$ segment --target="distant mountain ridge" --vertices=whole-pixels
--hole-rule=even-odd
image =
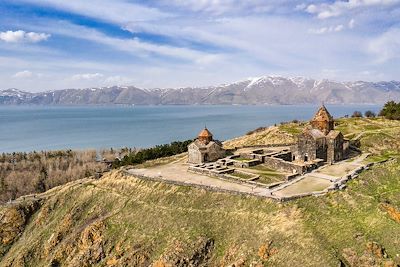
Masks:
[[[366,82],[362,81],[350,82],[339,82],[328,80],[318,80],[299,77],[288,78],[276,76],[263,76],[255,78],[251,78],[233,83],[207,87],[193,87],[162,89],[142,89],[132,86],[118,86],[82,89],[68,89],[34,93],[13,89],[0,90],[0,105],[90,105],[113,104],[158,105],[180,105],[203,104],[217,105],[250,104],[318,104],[322,102],[330,104],[359,104],[363,103],[382,104],[389,100],[400,101],[400,81]]]

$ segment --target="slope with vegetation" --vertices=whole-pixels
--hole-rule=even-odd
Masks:
[[[189,187],[176,186],[146,181],[124,176],[120,170],[113,170],[98,180],[87,178],[54,188],[36,196],[26,196],[8,205],[0,206],[0,266],[7,266],[227,266],[398,266],[400,262],[400,161],[397,153],[400,143],[399,133],[400,122],[381,119],[350,118],[337,120],[337,127],[350,138],[360,140],[362,149],[370,151],[377,157],[394,157],[391,161],[373,167],[348,184],[347,189],[319,197],[310,197],[280,204],[268,199],[211,192]],[[282,133],[282,140],[302,130],[303,125],[291,123],[260,130],[241,139],[241,144],[253,144],[261,134]]]
[[[97,172],[101,172],[107,169],[107,166],[96,159],[98,155],[113,158],[115,151],[111,150],[103,151],[99,153],[94,150],[80,151],[75,151],[67,150],[65,151],[59,151],[20,153],[2,153],[0,156],[0,204],[5,202],[27,194],[43,192],[56,186],[64,184],[71,181],[94,175]]]

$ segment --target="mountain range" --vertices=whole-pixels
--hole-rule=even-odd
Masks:
[[[400,81],[367,82],[363,81],[349,82],[338,82],[325,79],[318,80],[300,77],[287,78],[276,76],[263,76],[255,78],[251,78],[236,82],[217,86],[201,87],[170,88],[162,89],[158,88],[150,89],[143,89],[132,86],[118,86],[82,89],[65,89],[34,93],[13,89],[0,90],[0,105],[94,105],[117,104],[140,105],[177,105],[208,104],[212,105],[255,104],[318,104],[322,102],[330,104],[351,104],[360,103],[382,104],[389,100],[400,100]]]

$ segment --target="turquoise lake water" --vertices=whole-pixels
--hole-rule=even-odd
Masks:
[[[178,140],[183,140],[195,138],[198,132],[206,125],[218,140],[224,140],[242,135],[251,130],[261,126],[269,126],[283,121],[300,120],[309,120],[317,110],[317,105],[280,105],[275,106],[136,106],[132,107],[126,106],[53,107],[31,106],[22,106],[0,107],[0,152],[53,150],[58,149],[71,149],[137,147],[146,147]],[[328,110],[335,117],[350,115],[356,110],[363,111],[370,110],[378,112],[382,107],[377,105],[327,105]]]

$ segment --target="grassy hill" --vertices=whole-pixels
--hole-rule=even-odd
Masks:
[[[378,119],[340,119],[337,126],[348,136],[361,139],[362,149],[372,151],[379,157],[394,156],[394,160],[376,166],[349,183],[346,190],[330,193],[326,196],[305,198],[285,203],[278,203],[268,199],[211,192],[188,187],[181,187],[145,181],[125,176],[118,170],[108,173],[101,180],[85,179],[54,188],[37,196],[27,196],[8,206],[0,206],[0,266],[211,266],[396,266],[400,264],[400,162],[397,158],[399,135],[396,129],[400,123]],[[242,138],[241,143],[252,143],[263,132],[283,132],[282,136],[288,137],[302,128],[297,124],[286,124],[270,129],[265,129]]]

